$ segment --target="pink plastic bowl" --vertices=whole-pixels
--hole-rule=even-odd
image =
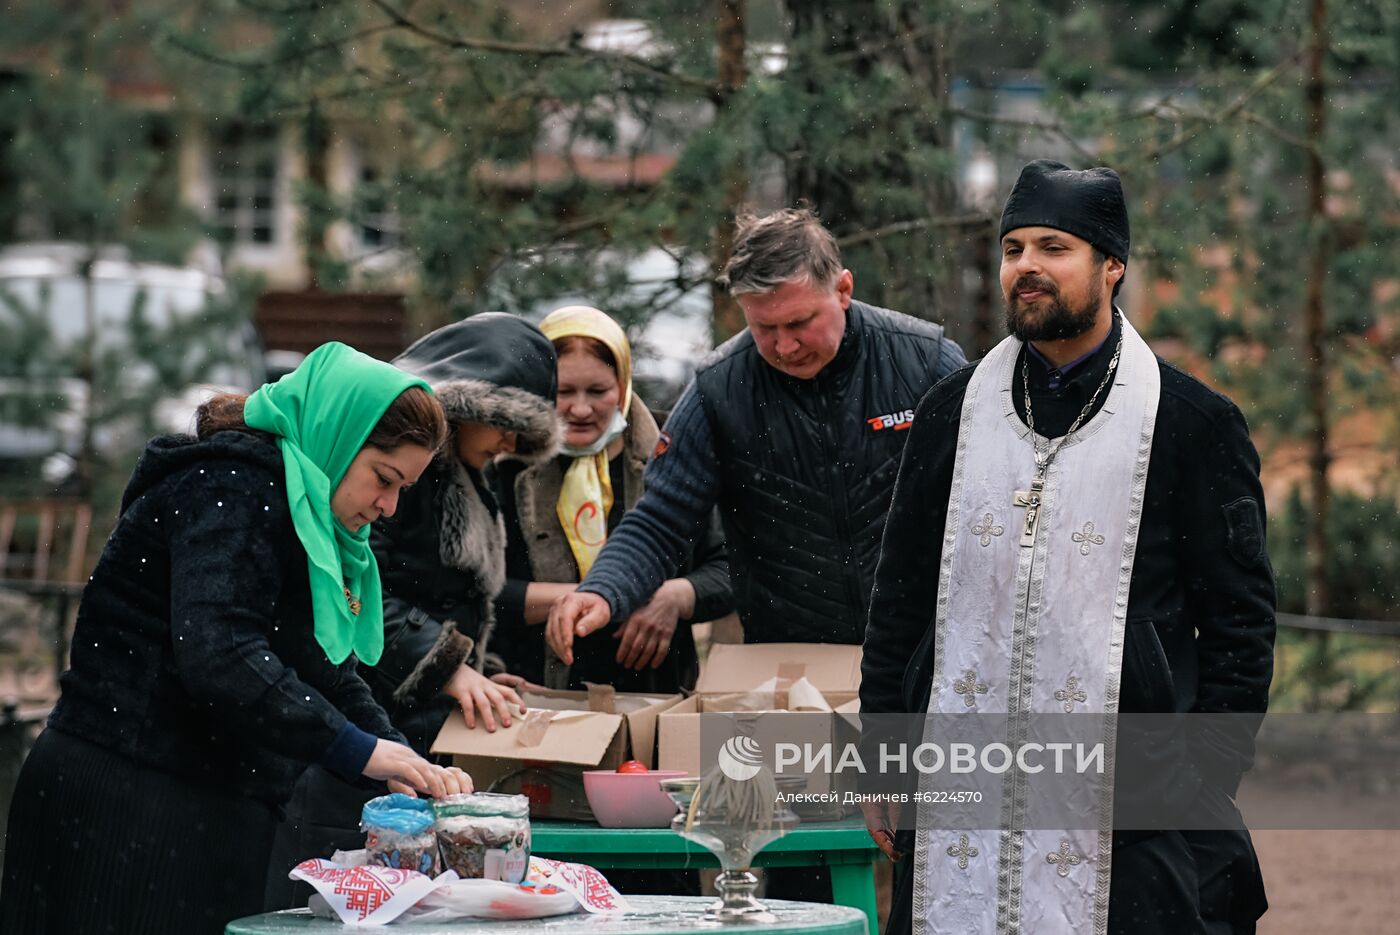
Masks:
[[[618,773],[612,770],[588,770],[583,772],[584,788],[588,802],[600,826],[610,828],[631,828],[668,827],[678,808],[674,801],[660,789],[659,780],[681,778],[687,775],[686,771],[672,770],[654,770],[643,773]]]

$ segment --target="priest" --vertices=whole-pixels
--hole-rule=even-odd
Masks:
[[[1253,847],[1230,798],[1252,758],[1253,730],[1265,710],[1272,671],[1275,589],[1264,541],[1265,515],[1257,455],[1241,412],[1229,399],[1155,356],[1115,303],[1129,256],[1129,222],[1120,179],[1110,168],[1079,170],[1041,159],[1024,167],[1001,215],[1001,279],[1008,335],[987,357],[942,381],[923,398],[912,422],[885,531],[864,644],[861,714],[928,713],[927,722],[991,714],[1013,724],[1062,711],[1111,718],[1138,713],[1245,716],[1197,720],[1189,739],[1164,754],[1159,768],[1134,774],[1132,794],[1184,814],[1215,816],[1188,829],[1122,825],[1125,775],[1116,776],[1114,744],[1109,742],[1105,776],[1073,798],[1078,817],[1061,828],[1028,821],[1017,769],[989,780],[1002,803],[985,827],[949,830],[935,805],[865,804],[866,822],[878,845],[900,864],[889,934],[1251,933],[1267,905]]]

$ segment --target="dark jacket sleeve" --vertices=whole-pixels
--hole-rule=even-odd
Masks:
[[[461,665],[467,662],[475,641],[464,635],[453,621],[441,621],[431,617],[422,609],[392,595],[384,595],[385,649],[372,678],[375,695],[389,708],[414,707],[428,703],[439,696],[449,680]]]
[[[712,511],[699,533],[689,570],[684,576],[692,585],[695,591],[695,610],[688,622],[704,622],[714,620],[730,613],[736,608],[729,573],[729,563],[719,516],[717,511]]]
[[[507,577],[501,590],[497,595],[494,604],[494,610],[498,626],[505,630],[517,631],[525,627],[525,606],[529,579]]]
[[[343,774],[359,772],[373,748],[373,739],[354,726],[324,694],[302,680],[272,650],[269,642],[284,568],[306,560],[284,511],[267,511],[236,473],[213,469],[185,477],[173,493],[181,508],[172,517],[170,540],[173,662],[180,680],[193,699],[206,705],[233,733],[299,762],[331,762]]]
[[[713,438],[696,385],[693,380],[666,422],[664,433],[670,440],[664,453],[653,457],[646,470],[644,494],[610,537],[578,590],[600,594],[608,601],[614,620],[624,620],[646,603],[663,582],[674,576],[695,542],[699,528],[717,503],[720,473]]]
[[[1260,462],[1241,411],[1222,397],[1217,397],[1221,408],[1192,442],[1181,446],[1181,502],[1195,506],[1187,535],[1180,537],[1178,560],[1183,571],[1187,618],[1197,631],[1198,685],[1193,713],[1233,716],[1207,719],[1203,730],[1193,731],[1193,763],[1231,791],[1253,760],[1253,738],[1267,706],[1273,666],[1276,597],[1274,579],[1265,544],[1266,515],[1259,475]]]
[[[887,518],[873,586],[862,657],[860,745],[864,762],[879,764],[881,747],[896,748],[900,743],[916,745],[922,740],[914,726],[920,720],[904,716],[926,706],[933,665],[933,643],[942,541],[965,380],[948,379],[934,387],[919,404],[906,441]],[[896,772],[874,770],[860,778],[861,790],[878,794],[909,791],[902,786],[909,779]]]
[[[883,535],[881,553],[876,570],[863,649],[860,695],[862,714],[887,714],[908,712],[918,699],[926,697],[924,682],[931,676],[932,650],[931,634],[935,619],[942,542],[963,393],[966,377],[944,380],[927,393],[917,409],[905,445]]]
[[[392,724],[387,713],[374,697],[370,687],[362,676],[353,657],[335,669],[334,681],[325,687],[325,692],[329,700],[356,726],[374,736],[406,744],[408,740]]]

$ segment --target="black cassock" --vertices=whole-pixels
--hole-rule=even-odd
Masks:
[[[1232,402],[1166,362],[1160,362],[1161,393],[1130,591],[1121,678],[1120,713],[1264,714],[1273,664],[1275,588],[1264,544],[1265,515],[1257,455],[1242,415]],[[1245,717],[1196,734],[1166,765],[1117,776],[1116,801],[1165,802],[1179,809],[1208,810],[1226,831],[1115,831],[1108,931],[1127,934],[1250,933],[1267,906],[1254,849],[1230,798],[1251,761],[1257,719]],[[937,602],[941,536],[947,513],[961,409],[972,365],[937,385],[922,401],[910,430],[886,528],[864,647],[861,699],[862,714],[926,712],[933,666],[933,610]],[[1114,332],[1100,349],[1050,389],[1046,367],[1035,358],[1029,361],[1030,388],[1038,432],[1052,438],[1065,433],[1106,373],[1120,326],[1115,318]],[[913,882],[913,832],[903,832],[889,933],[909,932]],[[1023,394],[1017,391],[1015,407],[1024,422]]]

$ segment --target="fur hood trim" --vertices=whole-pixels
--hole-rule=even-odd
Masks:
[[[442,626],[434,646],[417,664],[412,672],[393,692],[393,700],[397,705],[415,707],[431,702],[451,678],[459,666],[468,661],[475,642],[457,629],[455,622],[447,620]]]
[[[438,511],[438,559],[444,566],[474,573],[477,585],[464,598],[477,603],[478,628],[475,640],[459,632],[454,621],[444,620],[437,642],[393,693],[394,702],[401,705],[421,705],[435,698],[460,665],[467,663],[481,671],[494,622],[493,600],[506,581],[504,555],[506,536],[503,519],[499,514],[494,516],[483,500],[467,468],[454,457],[438,457],[431,469],[441,473],[435,482],[441,485],[435,501]]]
[[[553,403],[523,389],[498,386],[484,381],[471,379],[455,379],[433,385],[433,390],[442,405],[450,422],[479,422],[517,433],[517,447],[513,456],[528,463],[535,463],[549,459],[558,452],[562,436],[562,426]]]
[[[469,468],[452,458],[441,459],[445,475],[439,502],[439,559],[447,567],[475,573],[480,591],[488,607],[504,585],[506,536],[503,516],[486,505]]]

